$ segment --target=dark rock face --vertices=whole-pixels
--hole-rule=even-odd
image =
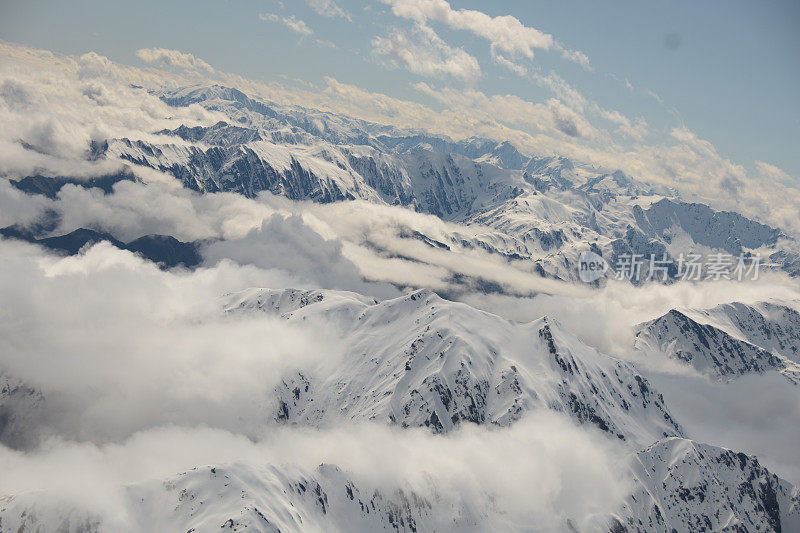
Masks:
[[[11,226],[0,229],[0,236],[34,243],[54,251],[68,255],[74,255],[80,252],[84,247],[105,241],[120,249],[134,252],[146,259],[158,264],[163,268],[171,268],[181,265],[187,268],[197,267],[202,261],[200,250],[202,245],[201,241],[187,242],[181,242],[171,236],[157,235],[147,235],[125,244],[107,233],[85,228],[81,228],[64,235],[42,238],[36,238],[33,233],[17,226]]]
[[[795,310],[767,303],[764,312],[771,317],[780,317],[784,323],[769,320],[755,308],[736,303],[715,308],[707,318],[710,323],[714,316],[727,317],[734,326],[738,323],[740,339],[712,324],[700,322],[701,314],[693,318],[675,308],[657,319],[640,325],[636,334],[636,346],[647,353],[665,355],[690,365],[700,372],[718,381],[729,381],[741,375],[771,371],[779,371],[792,381],[797,383],[797,364],[791,359],[797,357],[799,341],[793,326],[800,322],[800,316]]]
[[[113,186],[120,181],[136,181],[134,176],[129,170],[123,170],[118,173],[84,179],[72,177],[48,177],[40,175],[27,176],[19,180],[10,180],[11,185],[25,193],[43,195],[51,199],[55,198],[62,188],[66,185],[73,185],[89,189],[92,188],[99,188],[106,194],[113,192]]]
[[[69,255],[77,254],[84,246],[106,241],[123,250],[126,245],[109,234],[85,228],[80,228],[72,232],[64,235],[40,239],[34,239],[35,242],[49,249],[65,253]]]
[[[151,261],[170,268],[180,265],[190,268],[199,265],[202,261],[198,243],[194,242],[181,242],[171,236],[157,235],[148,235],[132,241],[125,245],[125,249],[132,251]]]
[[[679,202],[667,199],[663,199],[652,204],[647,210],[643,210],[638,206],[634,208],[634,215],[638,224],[642,230],[653,236],[659,235],[663,237],[666,231],[674,225],[678,225],[686,231],[696,243],[719,249],[723,249],[734,256],[742,253],[742,247],[757,248],[767,245],[774,245],[783,235],[781,231],[733,212],[715,211],[703,204]]]
[[[673,438],[660,440],[638,454],[634,463],[634,480],[639,485],[620,514],[613,519],[609,529],[613,531],[645,532],[698,531],[761,531],[774,532],[789,531],[800,521],[800,496],[796,488],[764,468],[755,457],[685,439]]]

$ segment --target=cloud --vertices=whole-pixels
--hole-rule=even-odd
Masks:
[[[71,258],[58,258],[30,245],[0,240],[0,368],[43,390],[48,404],[30,416],[29,437],[50,437],[34,454],[0,448],[4,468],[0,492],[45,488],[73,492],[80,473],[96,481],[97,495],[119,484],[240,457],[263,463],[265,456],[313,467],[321,461],[338,462],[367,478],[407,479],[422,491],[428,475],[453,498],[492,491],[510,518],[526,526],[544,516],[582,515],[613,505],[625,490],[614,467],[618,450],[605,440],[567,423],[556,414],[538,413],[507,431],[467,427],[450,439],[387,428],[338,428],[326,433],[263,427],[270,409],[270,386],[296,365],[332,365],[342,353],[335,330],[288,326],[278,319],[221,316],[219,295],[252,286],[325,286],[381,294],[396,293],[386,282],[402,286],[425,285],[452,292],[454,274],[489,280],[519,292],[554,291],[527,299],[461,293],[466,302],[526,321],[544,314],[555,316],[591,344],[622,357],[629,357],[630,325],[677,305],[706,306],[736,298],[743,300],[800,294],[790,280],[767,277],[755,284],[631,288],[617,283],[593,292],[542,279],[514,263],[483,252],[445,252],[399,236],[408,227],[433,236],[468,230],[406,209],[356,202],[327,205],[295,203],[265,194],[254,200],[233,194],[198,194],[182,188],[168,175],[136,168],[144,183],[119,182],[112,195],[67,185],[55,200],[21,194],[0,177],[0,224],[33,223],[47,210],[57,212],[61,231],[87,226],[107,229],[125,241],[150,233],[169,233],[183,240],[226,239],[207,246],[205,266],[193,272],[165,272],[127,252],[100,243]],[[0,43],[4,61],[0,64],[0,171],[11,177],[37,172],[86,176],[121,168],[118,161],[87,161],[88,143],[118,136],[146,138],[162,128],[213,123],[221,117],[198,106],[173,108],[132,83],[154,88],[214,80],[284,103],[301,103],[405,127],[428,126],[431,130],[465,137],[477,134],[512,140],[525,150],[550,150],[614,168],[703,197],[796,226],[797,190],[788,186],[790,176],[774,165],[758,161],[756,176],[718,154],[713,145],[685,127],[675,128],[666,142],[625,151],[606,143],[605,133],[588,122],[583,112],[600,113],[552,75],[549,79],[560,98],[534,102],[512,95],[414,85],[441,110],[327,78],[323,91],[289,90],[206,69],[190,54],[153,55],[182,73],[125,67],[92,52],[74,59]],[[797,420],[797,396],[771,390],[752,411],[719,410],[713,406],[730,401],[727,392],[672,389],[667,391],[686,400],[680,409],[698,407],[688,426],[700,436],[704,417],[715,417],[707,428],[762,454],[781,468],[796,468],[787,442],[797,441],[790,427],[773,444],[764,437],[777,427],[758,423],[766,411]],[[773,384],[766,380],[744,384],[731,392],[748,398]],[[637,128],[637,122],[608,111],[606,118],[620,127]],[[496,449],[518,456],[511,470]]]
[[[336,43],[334,43],[330,41],[319,39],[315,39],[315,43],[325,48],[335,49],[337,48],[335,44]]]
[[[39,390],[46,397],[42,409],[26,413],[28,439],[53,433],[68,438],[101,441],[122,439],[144,428],[168,423],[201,424],[252,434],[271,410],[270,393],[282,374],[298,364],[316,366],[322,356],[336,360],[336,339],[321,331],[313,332],[288,326],[276,319],[224,318],[219,298],[222,294],[249,286],[278,286],[292,282],[291,276],[223,262],[218,267],[189,273],[160,271],[156,266],[102,242],[81,255],[62,259],[47,255],[32,246],[0,240],[4,263],[0,278],[0,292],[8,308],[0,318],[1,371]]]
[[[562,52],[562,57],[588,68],[588,58],[585,54],[564,49],[551,35],[531,27],[526,26],[518,19],[509,15],[492,17],[480,11],[464,9],[454,10],[446,0],[381,0],[385,3],[391,5],[392,11],[396,16],[412,20],[419,24],[423,24],[430,20],[440,22],[454,29],[468,31],[489,41],[492,46],[512,55],[520,55],[533,60],[535,49],[549,50],[554,47]]]
[[[645,90],[645,94],[657,101],[658,103],[663,105],[663,101],[661,97],[657,93],[653,91],[648,89],[649,90]]]
[[[484,124],[499,123],[513,126],[530,128],[551,134],[561,134],[570,137],[592,139],[596,133],[592,125],[582,116],[556,99],[549,99],[542,103],[531,102],[514,95],[487,95],[480,91],[470,89],[458,91],[449,88],[435,89],[421,81],[413,86],[418,90],[434,98],[454,111],[459,113],[475,122]]]
[[[390,65],[397,67],[401,66],[416,74],[434,77],[450,76],[461,80],[467,83],[472,83],[481,77],[482,73],[477,60],[462,49],[449,46],[429,27],[417,24],[409,35],[401,30],[396,30],[385,37],[375,37],[372,41],[373,51],[377,56],[387,58]]]
[[[524,66],[520,64],[514,62],[508,59],[502,55],[496,52],[495,47],[493,46],[490,48],[492,60],[497,64],[504,67],[518,75],[523,77],[527,75],[528,69]]]
[[[318,368],[321,375],[333,373],[344,350],[334,325],[291,326],[283,320],[266,316],[223,316],[219,295],[251,286],[279,287],[296,281],[292,275],[250,265],[238,266],[225,260],[193,272],[163,271],[128,253],[101,243],[72,258],[56,258],[30,245],[0,240],[0,251],[5,259],[0,270],[0,290],[5,304],[0,319],[0,368],[42,391],[45,400],[36,411],[25,413],[25,447],[16,451],[0,445],[0,461],[5,465],[0,487],[3,494],[45,490],[36,500],[43,504],[53,498],[125,523],[131,518],[122,485],[172,476],[201,464],[291,464],[310,470],[322,463],[340,464],[356,482],[387,490],[402,486],[434,501],[499,513],[507,527],[522,529],[534,518],[557,529],[568,518],[585,527],[595,514],[616,508],[629,491],[623,468],[626,450],[594,429],[577,427],[559,413],[535,412],[508,429],[466,426],[447,436],[434,436],[424,429],[401,429],[374,424],[346,425],[325,430],[282,427],[270,423],[272,388],[285,373],[304,367]],[[305,250],[293,251],[286,239],[300,241],[311,238],[297,217],[269,223],[246,237],[237,253],[252,245],[252,264],[263,260],[260,255],[303,254],[295,259],[274,257],[288,266],[317,268],[323,276],[332,247],[310,239]],[[510,453],[516,457],[514,469],[502,468]],[[75,489],[75,477],[90,481]],[[487,493],[494,507],[485,509]],[[319,264],[302,263],[317,257]],[[539,480],[532,490],[530,478]],[[266,246],[272,239],[279,248]]]
[[[147,63],[156,64],[162,67],[176,67],[191,70],[205,71],[211,73],[215,71],[213,67],[201,59],[193,55],[175,50],[160,48],[138,49],[135,55]]]
[[[669,375],[655,375],[651,378],[655,386],[664,394],[673,414],[695,438],[711,444],[741,451],[758,457],[762,464],[785,479],[795,484],[800,484],[800,466],[797,460],[796,444],[800,438],[800,389],[774,371],[763,375],[754,374],[743,376],[728,384],[714,383],[703,377],[693,377]]]
[[[388,284],[365,283],[357,266],[342,254],[342,243],[339,239],[327,240],[304,223],[300,215],[283,216],[275,214],[241,238],[210,243],[204,250],[203,254],[208,264],[214,264],[227,258],[241,265],[253,265],[265,270],[278,269],[292,274],[298,281],[298,286],[311,288],[320,287],[348,290],[383,298],[400,295],[399,291]]]
[[[286,17],[279,17],[278,15],[270,13],[262,13],[258,15],[260,20],[270,22],[279,22],[295,33],[296,33],[302,36],[310,36],[315,32],[302,20],[298,19],[293,15]]]
[[[487,295],[467,294],[459,298],[469,304],[515,321],[528,322],[546,316],[553,317],[588,345],[596,347],[603,352],[634,361],[642,369],[668,370],[673,373],[686,367],[659,360],[643,359],[639,353],[633,351],[635,325],[663,316],[672,308],[706,309],[735,301],[751,304],[773,298],[788,301],[800,299],[800,287],[790,278],[777,274],[762,273],[758,281],[745,283],[734,281],[711,281],[703,283],[680,283],[669,285],[649,284],[638,287],[612,280],[603,288],[586,293],[572,294],[564,292],[548,295],[538,295],[532,298],[521,298],[505,295]]]
[[[781,183],[789,185],[798,181],[783,170],[776,166],[762,161],[755,161],[755,165],[760,177],[763,179],[777,183]]]
[[[512,16],[504,16],[492,17],[476,10],[453,10],[446,0],[387,0],[386,3],[390,4],[395,15],[422,23],[430,19],[443,23],[455,29],[467,30],[488,40],[499,49],[509,53],[520,53],[532,59],[534,49],[550,49],[554,43],[553,37],[534,28],[524,26],[519,20]]]
[[[548,74],[542,74],[537,72],[533,73],[533,79],[541,86],[548,88],[559,98],[576,111],[583,111],[588,105],[588,100],[576,89],[560,76],[551,70]]]
[[[0,72],[5,88],[0,93],[0,110],[6,119],[0,123],[0,171],[19,175],[39,168],[51,173],[80,172],[84,176],[95,168],[75,158],[86,150],[90,140],[133,135],[183,124],[202,124],[224,119],[198,106],[171,109],[144,90],[131,88],[131,83],[154,89],[201,83],[216,83],[232,86],[269,101],[320,109],[403,128],[417,128],[423,123],[427,130],[460,139],[477,135],[511,142],[525,153],[560,155],[610,170],[620,169],[642,181],[678,190],[687,200],[706,202],[718,209],[735,210],[793,232],[800,232],[800,226],[794,213],[800,194],[794,185],[770,179],[764,172],[748,173],[744,168],[719,155],[711,143],[699,141],[694,133],[679,133],[652,143],[629,146],[622,141],[633,140],[645,131],[641,119],[617,119],[615,131],[604,131],[575,110],[580,93],[570,103],[566,86],[559,88],[556,77],[550,77],[562,103],[573,108],[574,117],[559,111],[557,102],[530,102],[516,96],[468,92],[464,95],[417,84],[424,94],[431,96],[445,109],[437,110],[421,103],[371,91],[327,77],[321,91],[285,87],[276,83],[260,83],[225,72],[208,73],[184,70],[177,73],[123,66],[91,52],[77,59],[0,42]],[[588,101],[584,112],[604,118],[594,105]],[[39,149],[42,153],[23,148],[19,139]],[[488,105],[498,104],[500,112],[494,114]]]
[[[589,111],[617,125],[617,132],[622,136],[639,141],[643,140],[648,131],[646,120],[642,116],[632,120],[616,110],[607,110],[588,100],[581,93],[555,72],[551,71],[547,75],[536,72],[532,74],[533,79],[540,85],[549,89],[574,110],[580,112]]]
[[[129,493],[124,487],[141,481],[161,489],[161,481],[201,465],[251,469],[250,486],[257,491],[260,470],[273,465],[287,474],[312,472],[321,463],[341,466],[349,480],[370,496],[377,490],[388,496],[400,489],[429,501],[437,511],[452,509],[454,514],[469,513],[479,530],[527,531],[533,522],[544,531],[561,531],[569,518],[581,530],[595,529],[598,517],[617,508],[630,490],[623,454],[618,445],[589,430],[576,427],[559,414],[540,411],[504,430],[464,427],[447,436],[435,436],[424,430],[382,427],[374,424],[349,424],[327,430],[273,426],[254,439],[216,428],[183,426],[153,427],[120,442],[104,444],[52,439],[35,453],[21,454],[0,446],[0,460],[5,466],[0,491],[13,494],[36,494],[40,509],[61,502],[98,515],[111,530],[139,529],[135,520],[164,524],[173,519],[174,506],[148,500],[150,513],[143,518],[138,511],[142,497],[160,497],[160,490]],[[514,457],[514,468],[508,468],[508,457]],[[75,479],[87,481],[76,488]]]
[[[646,120],[640,116],[632,120],[615,110],[609,110],[603,109],[598,106],[596,109],[597,113],[605,119],[617,125],[617,131],[621,134],[629,138],[639,141],[643,140],[648,132],[648,128]]]
[[[417,240],[402,236],[418,232],[447,242],[455,235],[480,234],[484,229],[470,229],[400,207],[358,201],[321,205],[309,202],[294,202],[265,193],[254,200],[232,193],[202,194],[183,188],[174,181],[168,182],[135,183],[128,181],[117,183],[112,194],[70,185],[64,186],[55,200],[26,196],[0,180],[0,220],[8,223],[32,223],[48,211],[58,218],[58,226],[49,233],[59,236],[83,227],[103,230],[126,242],[151,233],[171,235],[183,241],[214,240],[203,248],[207,266],[233,261],[241,265],[250,265],[292,279],[298,287],[324,287],[362,292],[381,298],[398,294],[393,286],[412,288],[428,287],[447,293],[469,291],[469,282],[479,279],[494,283],[512,293],[529,294],[535,291],[578,293],[584,288],[542,278],[531,271],[527,263],[515,264],[480,249],[436,250]]]
[[[588,56],[584,53],[580,51],[575,51],[567,49],[558,43],[556,43],[556,47],[560,52],[562,57],[581,66],[586,70],[594,70],[590,63]]]
[[[119,169],[119,162],[89,161],[87,157],[92,140],[100,143],[109,138],[135,136],[182,124],[212,124],[224,117],[220,114],[210,112],[196,105],[185,108],[171,108],[154,95],[137,85],[141,83],[159,85],[171,80],[168,74],[156,77],[153,72],[119,66],[96,54],[89,53],[77,58],[55,58],[46,54],[28,53],[9,44],[1,48],[5,57],[15,59],[0,62],[0,152],[0,173],[13,176],[34,173],[82,176],[109,173]],[[186,71],[191,78],[208,72],[201,67],[205,63],[187,54],[164,55],[159,52],[151,56],[183,61],[197,68]]]
[[[317,14],[331,19],[340,18],[344,19],[350,22],[352,21],[351,15],[334,1],[332,0],[306,0],[306,2]]]

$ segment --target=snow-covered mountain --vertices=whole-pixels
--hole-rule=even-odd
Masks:
[[[496,508],[489,493],[483,503],[421,496],[408,488],[381,489],[353,481],[352,476],[335,465],[322,464],[312,471],[269,465],[235,463],[203,466],[167,479],[141,482],[122,488],[122,521],[119,516],[103,516],[58,502],[41,493],[28,493],[0,498],[0,526],[5,531],[60,531],[67,533],[113,531],[195,531],[318,532],[394,531],[403,532],[520,531],[540,530],[533,515],[530,523],[515,523]],[[616,510],[596,516],[585,531],[690,533],[696,531],[793,531],[800,526],[800,490],[766,470],[754,457],[680,438],[662,439],[631,457],[623,472],[631,481],[632,491]],[[567,517],[559,526],[546,530],[579,531],[574,521]]]
[[[229,465],[200,467],[169,479],[147,482],[125,487],[124,500],[129,519],[115,531],[251,531],[269,533],[285,532],[362,531],[393,530],[398,531],[475,530],[479,518],[470,516],[469,509],[447,509],[401,490],[388,494],[356,485],[337,466],[323,464],[310,473],[294,468],[238,463]],[[35,494],[0,499],[0,526],[9,531],[35,531],[92,532],[109,530],[110,525],[100,516],[62,506],[37,503]]]
[[[332,346],[326,364],[285,362],[240,415],[219,414],[223,431],[247,426],[247,438],[261,431],[324,431],[351,424],[444,440],[474,428],[498,433],[518,428],[535,414],[555,415],[628,459],[617,467],[631,491],[611,508],[601,510],[586,530],[567,517],[556,527],[512,523],[488,489],[477,502],[419,494],[407,485],[368,481],[331,463],[313,469],[251,460],[202,466],[163,478],[136,481],[122,487],[119,514],[102,515],[38,492],[0,493],[0,533],[7,531],[586,531],[800,531],[799,490],[764,467],[756,457],[697,442],[648,378],[650,370],[588,344],[551,316],[522,324],[439,296],[414,277],[427,266],[464,283],[477,299],[489,292],[531,295],[523,282],[520,294],[481,277],[486,270],[511,266],[519,272],[576,283],[578,254],[589,249],[612,265],[626,255],[654,256],[668,263],[666,283],[678,283],[677,254],[693,251],[766,255],[773,267],[800,276],[800,251],[793,235],[746,217],[682,199],[674,190],[652,187],[616,169],[601,168],[562,157],[523,154],[510,143],[477,138],[458,141],[420,131],[402,130],[327,112],[259,100],[233,88],[205,85],[153,92],[174,111],[192,104],[222,114],[226,120],[205,126],[181,126],[91,142],[86,158],[128,166],[122,171],[86,179],[69,176],[21,175],[8,182],[7,192],[30,201],[43,215],[0,228],[0,237],[28,241],[70,259],[14,243],[48,282],[67,278],[84,294],[92,270],[82,263],[98,241],[115,245],[91,258],[107,289],[117,273],[145,270],[153,285],[129,289],[141,309],[167,286],[206,296],[276,279],[275,287],[302,286],[310,289],[254,288],[225,295],[218,316],[213,303],[174,327],[191,332],[208,323],[250,321],[273,332],[310,326]],[[676,359],[723,384],[745,374],[775,372],[800,385],[800,313],[796,302],[767,301],[755,304],[731,303],[708,309],[676,309],[636,327],[635,348],[647,356]],[[257,215],[188,217],[197,232],[183,241],[158,233],[122,237],[94,220],[143,216],[131,204],[152,201],[130,169],[138,166],[169,173],[194,194],[178,187],[180,210],[213,209],[200,200],[231,200],[257,211]],[[0,368],[0,441],[9,457],[37,446],[59,428],[47,425],[69,399],[69,386],[50,396]],[[361,207],[410,216],[381,228],[386,239],[347,240],[328,219],[336,206],[295,203],[293,199],[324,204],[362,200]],[[386,300],[330,288],[343,285],[293,279],[301,259],[324,271],[328,257],[341,261],[348,288],[384,284]],[[66,197],[76,212],[129,188],[146,197],[102,204],[97,217],[66,216],[57,210]],[[350,258],[368,249],[371,271],[393,268],[406,243],[402,280],[371,278]],[[251,202],[263,192],[283,196],[277,203],[309,210],[285,223],[269,202]],[[23,327],[38,308],[20,317],[3,307],[0,317],[7,333]],[[241,264],[222,252],[212,265],[210,247],[227,244],[247,252]],[[468,257],[484,261],[474,275],[442,267]],[[259,262],[260,255],[288,253],[299,243],[309,249],[280,263]],[[172,348],[169,337],[142,347],[146,354]],[[53,302],[81,303],[68,290]],[[496,464],[513,470],[516,457],[502,457]],[[132,323],[134,333],[153,326],[146,320]],[[448,260],[428,263],[420,249]],[[17,338],[2,345],[25,354]],[[93,223],[62,229],[64,220]],[[231,275],[231,283],[212,283],[209,279]],[[106,313],[105,293],[93,303]],[[204,357],[217,362],[222,355],[211,349]],[[106,341],[100,353],[114,352],[115,343]],[[254,344],[272,342],[258,330]],[[281,246],[262,240],[272,231]],[[147,207],[153,216],[166,204]],[[206,422],[201,413],[190,424]]]
[[[294,321],[335,322],[344,334],[346,355],[334,375],[318,376],[304,370],[286,378],[279,390],[275,419],[299,424],[330,425],[339,421],[370,420],[408,426],[426,426],[437,432],[446,432],[462,422],[508,426],[532,409],[551,409],[565,413],[579,423],[594,425],[615,438],[645,444],[663,436],[683,435],[680,426],[667,411],[663,398],[630,364],[588,347],[552,319],[544,318],[527,325],[516,324],[462,304],[445,300],[428,290],[420,290],[397,299],[375,302],[352,294],[329,291],[278,291],[263,289],[232,295],[228,309],[231,313],[262,311]]]
[[[779,478],[762,466],[755,457],[685,439],[669,438],[660,440],[634,456],[632,468],[636,489],[618,516],[612,531],[667,532],[722,531],[793,531],[800,527],[800,491],[789,483]]]
[[[526,324],[512,322],[461,303],[450,302],[425,289],[383,301],[344,291],[251,289],[224,297],[224,310],[231,318],[268,316],[340,332],[344,358],[331,369],[303,368],[286,376],[275,392],[274,411],[264,413],[265,423],[327,428],[349,421],[430,429],[432,433],[445,433],[464,423],[508,427],[532,410],[554,410],[624,446],[631,454],[620,472],[632,487],[627,498],[596,516],[589,531],[691,532],[701,530],[791,531],[800,525],[800,492],[761,465],[754,457],[690,440],[668,411],[663,398],[632,365],[585,345],[556,321],[545,318]],[[169,478],[138,482],[122,488],[123,515],[101,515],[37,492],[9,495],[0,499],[0,529],[12,531],[218,531],[445,531],[530,530],[497,511],[490,493],[478,502],[424,497],[405,486],[375,487],[328,463],[308,472],[296,467],[244,462],[204,466]],[[750,337],[789,353],[797,343],[792,321],[798,317],[790,308],[770,303],[751,307],[738,305],[717,308],[708,314],[730,317],[731,325],[749,313],[759,313],[770,326],[748,329]],[[47,398],[19,382],[4,377],[2,404],[6,431]],[[568,518],[556,530],[583,532]]]
[[[656,190],[618,171],[597,168],[561,157],[525,156],[509,144],[474,138],[456,142],[441,136],[399,130],[330,113],[259,101],[233,89],[217,86],[201,86],[159,93],[163,100],[174,107],[198,104],[231,118],[210,127],[184,127],[158,132],[158,140],[110,139],[104,155],[171,173],[187,187],[203,192],[232,191],[252,197],[264,190],[293,199],[306,199],[324,203],[354,199],[403,206],[475,227],[477,234],[464,239],[459,235],[449,236],[452,247],[479,247],[509,258],[532,260],[541,275],[574,281],[578,253],[591,247],[607,258],[613,269],[622,254],[654,255],[672,262],[670,278],[676,277],[675,245],[687,252],[700,246],[735,254],[765,249],[772,263],[796,276],[797,243],[779,230],[734,213],[718,212],[702,204],[684,202],[672,190]]]
[[[664,356],[676,359],[691,365],[700,372],[720,381],[727,381],[748,373],[763,373],[770,370],[779,371],[794,383],[800,383],[800,328],[800,315],[795,308],[775,302],[763,302],[753,305],[734,302],[706,310],[674,309],[661,317],[638,326],[635,344],[638,349],[651,356]]]

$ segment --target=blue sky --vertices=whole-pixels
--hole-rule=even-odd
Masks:
[[[190,53],[223,70],[261,81],[282,80],[281,75],[321,84],[325,75],[372,91],[435,105],[431,98],[412,86],[422,81],[438,89],[476,89],[488,94],[512,94],[534,102],[554,97],[554,93],[529,75],[556,73],[591,102],[633,118],[644,117],[652,136],[664,135],[681,123],[703,139],[711,140],[722,155],[751,169],[756,160],[775,164],[797,179],[800,173],[800,1],[735,2],[715,0],[654,2],[632,1],[510,1],[486,2],[452,0],[451,8],[480,11],[490,16],[513,15],[524,25],[550,35],[565,48],[587,54],[592,71],[565,59],[557,50],[534,49],[534,58],[495,50],[530,73],[524,78],[496,63],[487,38],[433,19],[425,22],[450,49],[461,49],[477,61],[481,77],[469,80],[446,74],[419,74],[386,54],[376,54],[376,38],[385,39],[397,31],[417,43],[412,20],[393,13],[392,7],[380,1],[335,1],[345,14],[331,12],[331,3],[312,0],[221,0],[116,2],[85,0],[69,2],[2,0],[0,4],[0,39],[72,55],[93,51],[123,63],[142,64],[135,50],[159,46]]]

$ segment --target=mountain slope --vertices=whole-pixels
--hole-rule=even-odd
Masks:
[[[768,471],[754,457],[685,439],[669,438],[658,441],[634,456],[632,472],[637,488],[618,517],[615,531],[659,532],[729,531],[796,531],[800,526],[800,493],[797,488]]]
[[[260,101],[233,89],[212,85],[160,92],[159,96],[173,107],[197,104],[225,114],[230,120],[210,126],[163,130],[145,140],[109,139],[104,156],[168,172],[189,188],[202,192],[230,191],[253,197],[264,191],[294,199],[324,203],[356,199],[401,206],[473,227],[475,235],[463,240],[456,234],[449,239],[454,246],[479,247],[512,259],[532,260],[535,273],[575,282],[577,255],[591,246],[600,251],[613,268],[622,254],[656,255],[671,262],[670,280],[678,273],[669,248],[673,242],[686,242],[686,253],[702,245],[736,254],[766,247],[775,265],[797,275],[797,244],[780,231],[735,213],[717,212],[705,205],[682,202],[671,190],[658,191],[622,173],[594,167],[561,157],[524,156],[508,143],[472,138],[456,142],[442,136],[400,130],[330,113]]]
[[[309,472],[295,467],[235,463],[200,467],[163,480],[144,481],[123,487],[121,501],[123,512],[105,516],[57,501],[42,493],[26,493],[0,498],[0,527],[9,531],[105,532],[110,531],[238,531],[277,532],[338,531],[347,532],[384,530],[402,532],[433,531],[577,531],[575,522],[567,517],[558,527],[542,526],[533,515],[524,524],[510,520],[492,501],[492,493],[482,502],[468,502],[463,495],[454,499],[436,496],[425,498],[408,489],[369,487],[334,465],[324,464]],[[800,524],[800,491],[767,470],[753,457],[681,438],[662,439],[632,456],[624,471],[631,481],[632,492],[615,511],[599,512],[591,522],[588,531],[631,532],[758,531],[769,532],[794,531]]]
[[[727,381],[748,373],[763,373],[771,370],[778,371],[795,383],[800,383],[800,367],[797,363],[800,331],[797,327],[800,317],[797,311],[787,306],[764,302],[751,306],[740,303],[725,304],[709,310],[673,310],[654,320],[637,326],[635,346],[646,354],[673,358],[691,365],[697,370],[718,381]]]
[[[317,375],[302,369],[297,375],[287,376],[279,389],[276,419],[294,423],[315,425],[334,424],[338,420],[374,420],[406,426],[426,426],[443,433],[464,422],[507,426],[532,409],[551,409],[566,413],[578,422],[594,425],[614,437],[643,445],[663,436],[681,435],[682,430],[669,414],[662,398],[631,365],[586,346],[552,319],[544,318],[529,324],[516,324],[462,304],[447,301],[424,289],[396,299],[378,302],[335,291],[281,291],[252,289],[231,296],[227,308],[230,313],[268,312],[292,320],[335,324],[343,333],[346,354],[333,375]]]

